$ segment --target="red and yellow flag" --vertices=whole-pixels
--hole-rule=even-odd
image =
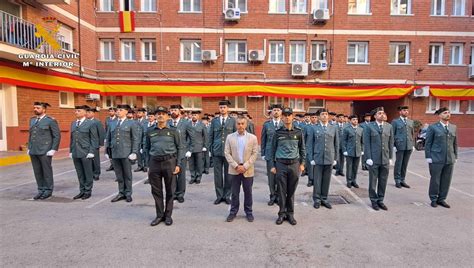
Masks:
[[[135,15],[134,11],[120,11],[119,15],[120,29],[121,32],[134,32],[135,30]]]

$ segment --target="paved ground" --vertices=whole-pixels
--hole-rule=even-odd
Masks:
[[[145,173],[134,173],[134,202],[109,203],[117,188],[112,172],[104,172],[99,182],[95,183],[92,198],[86,201],[72,201],[71,197],[78,193],[78,185],[71,159],[54,159],[55,183],[54,198],[44,201],[29,200],[36,192],[30,163],[1,167],[0,180],[0,266],[5,267],[22,267],[26,266],[57,267],[88,266],[143,267],[191,266],[195,267],[254,266],[265,267],[286,266],[336,266],[340,267],[375,266],[473,267],[474,188],[473,175],[474,149],[462,149],[448,199],[453,208],[430,208],[427,194],[429,173],[421,152],[415,152],[410,163],[407,182],[412,186],[411,190],[394,188],[392,170],[385,200],[390,211],[375,212],[370,209],[367,191],[368,179],[366,172],[359,172],[360,189],[347,189],[343,184],[345,178],[333,176],[330,192],[347,200],[349,204],[334,205],[333,210],[313,209],[310,196],[313,189],[306,187],[307,177],[301,177],[297,192],[295,217],[299,225],[292,226],[285,222],[281,227],[274,224],[278,208],[267,206],[268,191],[263,160],[257,163],[257,174],[254,185],[254,208],[255,222],[247,223],[243,213],[232,223],[225,222],[229,206],[212,204],[215,197],[212,175],[206,175],[200,185],[188,185],[185,204],[175,203],[174,222],[172,226],[159,225],[151,228],[148,223],[154,218],[154,205],[149,185],[144,185]]]

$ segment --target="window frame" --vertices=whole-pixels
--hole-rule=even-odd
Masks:
[[[196,97],[182,96],[181,99],[181,104],[184,110],[191,111],[202,111],[202,101],[202,97]],[[186,98],[188,98],[192,100],[192,106],[190,107],[186,107],[183,100]],[[198,99],[200,99],[201,101],[201,107],[196,107],[196,102],[194,101]]]
[[[410,65],[410,43],[408,42],[390,42],[389,45],[389,65]],[[406,50],[405,61],[404,63],[400,63],[399,60],[399,47],[401,46],[406,46]],[[396,46],[395,49],[395,62],[390,62],[391,58],[391,48],[392,46]]]
[[[474,100],[468,100],[468,104],[466,114],[474,114]]]
[[[280,104],[284,106],[285,102],[285,98],[283,97],[268,96],[268,99],[267,99],[269,106],[271,106],[275,104]],[[282,100],[281,101],[281,102],[278,101]]]
[[[311,44],[310,57],[311,61],[316,60],[326,60],[327,58],[327,42],[325,41],[312,41]],[[317,47],[316,51],[317,50],[319,56],[323,56],[322,55],[324,52],[325,56],[321,58],[314,58],[313,47],[315,46]],[[323,52],[319,52],[321,44],[324,48],[324,50]]]
[[[225,43],[225,63],[238,63],[236,64],[248,63],[247,46],[247,41],[245,40],[226,40]],[[237,60],[230,60],[229,57],[229,46],[236,44],[237,44],[236,49],[237,47],[237,51],[235,53],[236,57],[235,59]],[[239,61],[239,48],[238,44],[242,44],[242,42],[245,46],[245,50],[244,48],[245,53],[244,54],[245,60],[243,61]]]
[[[304,112],[305,110],[305,98],[288,98],[288,106],[292,108],[294,112]],[[301,102],[301,107],[297,107],[299,102]]]
[[[248,1],[246,0],[234,0],[237,4],[235,8],[239,8],[240,3],[241,1],[245,2],[245,10],[244,12],[241,8],[239,13],[244,14],[248,13]],[[225,0],[224,3],[224,8],[223,12],[225,12],[226,9],[231,8],[233,7],[229,7],[229,0]]]
[[[432,0],[431,3],[430,12],[430,16],[446,16],[446,1],[444,0]],[[436,3],[439,1],[441,1],[441,14],[436,14]]]
[[[101,39],[99,40],[100,48],[100,61],[108,61],[112,62],[115,61],[115,50],[114,52],[115,44],[115,40],[111,39]],[[110,59],[106,59],[105,56],[105,43],[109,43],[111,44],[110,51],[111,58]]]
[[[285,0],[269,0],[268,3],[268,14],[287,14],[286,2],[288,2]],[[283,1],[283,7],[284,11],[278,11],[278,10],[280,7],[280,1]],[[276,10],[274,11],[271,10],[272,4],[271,2],[275,2],[275,4]]]
[[[306,41],[290,41],[289,52],[289,57],[288,62],[291,64],[298,63],[306,63]],[[298,60],[299,51],[298,46],[294,47],[296,48],[295,57],[295,61],[292,60],[293,45],[299,45],[303,45],[303,50],[302,55],[303,53],[303,59],[301,62],[299,61]]]
[[[187,1],[185,0],[180,0],[180,7],[179,12],[182,13],[202,13],[202,0],[187,0],[190,1],[190,5],[191,9],[190,11],[187,11],[183,9],[184,5],[184,1]],[[199,1],[199,11],[195,10],[194,9],[195,4],[194,6],[195,1]]]
[[[285,41],[275,40],[271,40],[273,41],[269,41],[269,48],[268,63],[271,64],[284,64],[286,63],[285,58],[285,52],[286,48],[285,45]],[[273,44],[277,45],[275,47],[277,53],[275,53],[275,59],[277,59],[279,58],[278,49],[279,48],[278,45],[281,44],[283,45],[282,57],[282,61],[272,61],[272,44]]]
[[[401,7],[401,0],[396,0],[397,2],[397,12],[394,12],[394,6],[392,1],[390,1],[390,15],[395,16],[404,16],[413,15],[412,12],[412,0],[407,0],[407,13],[400,13]]]
[[[152,13],[157,12],[157,0],[140,0],[140,12],[145,13]],[[155,10],[144,10],[145,2],[148,1],[151,3],[149,4],[154,3],[154,9]],[[152,7],[153,5],[153,4],[151,5]]]
[[[440,99],[433,96],[429,96],[428,99],[428,105],[426,107],[426,113],[429,114],[434,114],[436,110],[438,110],[440,107]],[[436,102],[435,107],[432,107],[432,101],[435,100]]]
[[[454,66],[464,66],[464,60],[463,62],[464,56],[464,44],[462,43],[451,43],[451,47],[450,60],[449,65]],[[455,50],[455,48],[459,48],[459,55],[457,60],[459,61],[458,63],[454,63],[455,55],[454,56]]]
[[[75,103],[74,96],[74,92],[64,91],[59,91],[58,95],[59,99],[59,108],[75,108],[74,101]],[[67,102],[68,103],[64,104],[62,102],[61,96],[62,94],[66,94]]]
[[[430,43],[429,50],[429,65],[444,65],[444,43]],[[438,46],[440,47],[440,51],[438,59],[441,61],[437,63],[434,63],[435,55],[434,50],[436,46]]]
[[[135,11],[135,0],[119,0],[119,6],[120,10],[118,11]],[[125,1],[129,1],[129,3],[130,9],[128,10],[124,10],[125,5]]]
[[[366,11],[365,13],[351,12],[351,7],[349,2],[350,0],[348,2],[348,10],[347,14],[350,15],[372,15],[371,10],[371,2],[370,0],[366,0],[367,6],[365,11]],[[355,6],[356,12],[358,8],[356,7],[360,4],[358,2],[361,0],[354,0],[356,4]]]
[[[141,39],[141,61],[144,62],[157,62],[157,55],[156,40],[154,39]],[[148,51],[151,55],[151,59],[147,60],[146,58],[145,60],[145,54],[146,50],[145,45],[147,43],[155,44],[154,45],[155,54],[154,55],[155,59],[153,59],[153,46],[150,46],[148,50],[150,51]]]
[[[369,63],[369,42],[367,41],[350,41],[348,42],[347,51],[347,64],[356,65],[368,65]],[[364,62],[359,62],[358,59],[359,45],[365,45],[366,47],[365,53]],[[354,51],[354,62],[349,62],[349,50],[351,45],[356,45],[356,47]]]
[[[133,108],[134,108],[137,102],[137,96],[132,96],[122,95],[121,102],[121,104],[126,104]]]
[[[100,0],[100,3],[99,12],[114,12],[114,0]],[[107,1],[110,3],[110,10],[106,10],[104,9],[105,5],[104,2]]]
[[[328,9],[328,0],[311,0],[311,10],[310,10],[312,14],[314,11],[314,10],[323,8],[324,9]],[[317,7],[316,9],[316,5],[319,3],[320,5],[320,3],[324,3],[324,7]]]
[[[325,99],[309,99],[308,108],[308,112],[316,112],[318,109],[323,108],[325,107],[326,103],[325,104]],[[322,106],[311,106],[311,102],[314,101],[322,101]]]
[[[449,100],[448,103],[448,107],[450,111],[451,114],[463,114],[460,109],[462,107],[460,107],[461,105],[460,100]],[[454,103],[454,107],[453,109],[453,105]]]
[[[308,7],[307,0],[291,0],[289,1],[290,9],[290,14],[308,14]],[[304,3],[304,11],[294,11],[293,1],[297,1],[297,3],[302,2]],[[298,3],[297,6],[299,6]]]
[[[115,107],[116,105],[116,96],[104,96],[102,99],[102,106],[105,108]],[[110,98],[111,105],[107,105],[107,102]]]
[[[194,47],[193,49],[194,44],[195,43],[199,43],[199,48],[202,56],[202,43],[200,39],[181,39],[180,42],[180,58],[179,62],[188,63],[202,63],[201,57],[200,57],[196,60],[194,60],[195,54]],[[185,60],[184,58],[184,54],[185,44],[188,44],[192,46],[191,53],[191,60]]]
[[[125,62],[136,62],[136,41],[133,39],[121,39],[120,42],[121,43],[120,48],[120,55],[121,53],[120,61]],[[125,47],[124,47],[126,42],[130,42],[133,43],[133,59],[125,59]]]
[[[73,52],[74,47],[73,45],[74,41],[73,36],[73,29],[70,27],[64,24],[61,24],[59,29],[58,34],[65,38],[62,40],[60,40],[60,44],[61,48],[62,51]],[[63,47],[63,43],[67,44],[71,47],[68,49],[67,49]]]
[[[458,16],[462,17],[466,16],[466,1],[464,0],[452,0],[452,16]],[[461,14],[455,14],[456,12],[456,2],[459,1],[461,2]],[[473,3],[474,5],[474,2]]]
[[[231,104],[229,107],[229,111],[247,111],[247,97],[245,96],[230,96],[232,97],[227,97],[224,99],[230,100]],[[243,108],[239,108],[237,104],[238,104],[237,100],[239,99],[237,98],[243,98],[244,103],[244,107]]]

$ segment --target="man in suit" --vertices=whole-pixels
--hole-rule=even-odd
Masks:
[[[109,127],[110,128],[112,124],[113,125],[116,124],[117,118],[116,114],[117,112],[117,108],[111,107],[108,110],[109,116],[106,118],[105,123],[105,133],[107,133]],[[106,154],[112,159],[113,156],[112,155],[111,149],[110,147],[106,147]],[[110,161],[110,166],[105,170],[108,171],[112,171],[113,169],[113,163],[111,159]]]
[[[314,176],[313,199],[314,203],[313,206],[315,209],[319,209],[321,205],[329,209],[333,209],[328,200],[329,189],[332,170],[332,166],[336,164],[338,158],[339,148],[339,135],[337,125],[329,125],[329,114],[327,109],[323,108],[319,110],[319,120],[320,122],[313,131],[313,135],[306,141],[309,145],[308,145],[310,157],[310,163],[314,168]]]
[[[174,199],[180,203],[184,203],[184,197],[186,189],[186,171],[187,161],[190,156],[191,158],[191,149],[193,145],[191,138],[191,131],[189,121],[186,117],[183,117],[184,112],[182,110],[183,108],[180,104],[170,105],[170,112],[171,118],[168,122],[170,128],[177,130],[177,131],[180,136],[180,149],[181,155],[178,156],[179,166],[183,168],[177,176],[176,190],[174,194]]]
[[[147,114],[147,122],[144,127],[143,137],[142,141],[143,147],[141,150],[142,153],[144,157],[144,166],[148,168],[148,164],[150,160],[150,156],[148,151],[146,150],[145,150],[144,146],[146,142],[146,134],[148,130],[149,129],[154,128],[156,125],[155,115],[154,112],[156,111],[149,111]],[[144,184],[149,184],[149,178],[145,180]]]
[[[411,188],[405,181],[406,172],[409,160],[414,147],[414,136],[415,134],[414,129],[413,120],[408,118],[409,110],[409,106],[399,106],[398,109],[400,117],[392,121],[392,125],[394,133],[394,150],[396,154],[396,158],[394,170],[394,177],[395,183],[397,188]]]
[[[104,144],[105,136],[105,131],[103,126],[102,125],[101,121],[95,118],[95,114],[98,110],[98,107],[92,108],[91,107],[87,109],[86,114],[86,119],[92,121],[96,131],[98,138],[98,145],[94,153],[93,164],[93,179],[98,181],[101,173],[100,152],[100,147],[105,145]]]
[[[99,134],[97,128],[96,121],[86,118],[86,114],[91,108],[85,104],[81,106],[75,106],[75,112],[76,120],[71,123],[70,132],[70,151],[69,155],[73,162],[78,177],[80,193],[73,197],[74,200],[81,198],[84,200],[90,198],[92,190],[94,177],[94,158],[97,153],[99,146]]]
[[[141,134],[140,133],[140,128],[135,121],[127,118],[128,111],[131,109],[129,105],[123,104],[117,106],[118,114],[117,123],[111,126],[108,130],[106,136],[106,142],[112,149],[112,158],[115,174],[118,182],[119,194],[110,201],[115,202],[122,200],[126,200],[128,202],[132,202],[132,180],[131,161],[136,161],[139,148]],[[105,158],[110,158],[107,154]]]
[[[278,202],[279,208],[278,217],[276,221],[276,225],[281,225],[285,219],[292,225],[298,224],[294,217],[294,196],[298,183],[300,173],[304,170],[304,166],[306,157],[304,137],[301,128],[293,126],[293,110],[287,106],[282,112],[284,126],[277,130],[272,140],[271,153],[271,172],[276,175],[276,179],[278,184]]]
[[[372,204],[372,208],[376,211],[380,209],[387,210],[387,206],[383,203],[389,171],[389,166],[391,165],[393,150],[394,139],[392,126],[388,123],[384,121],[385,114],[383,106],[374,109],[372,113],[376,120],[367,126],[364,130],[363,136],[364,154],[366,157],[366,162],[369,168],[369,196]]]
[[[338,135],[341,139],[340,140],[338,156],[335,175],[345,176],[344,173],[344,160],[345,160],[342,149],[342,138],[344,129],[347,125],[344,120],[344,114],[337,114],[336,117],[336,121],[337,121],[336,125],[337,127]]]
[[[219,109],[220,115],[212,120],[210,129],[209,142],[210,151],[212,155],[214,168],[214,180],[216,195],[216,199],[213,203],[217,205],[224,201],[226,204],[230,204],[231,186],[231,181],[228,175],[228,163],[225,158],[224,151],[225,141],[228,135],[236,131],[236,120],[228,115],[228,108],[231,104],[229,100],[221,100],[219,103]]]
[[[61,137],[59,127],[57,121],[53,118],[46,114],[47,107],[51,107],[48,103],[42,102],[34,102],[33,108],[35,116],[31,117],[29,124],[29,132],[28,149],[27,153],[30,157],[35,177],[37,184],[38,194],[33,197],[34,200],[42,200],[51,197],[54,186],[52,164],[52,158],[57,151],[59,147]]]
[[[266,161],[268,183],[270,194],[270,198],[267,205],[271,206],[278,202],[277,199],[278,198],[277,191],[277,182],[275,178],[275,174],[270,171],[273,166],[271,155],[272,140],[274,136],[276,131],[283,126],[283,122],[281,121],[282,105],[278,104],[275,104],[270,107],[271,109],[271,120],[266,121],[263,125],[261,136],[261,152],[262,160]]]
[[[206,148],[209,148],[209,138],[210,120],[209,115],[205,115],[202,119],[201,122],[205,127],[206,135],[206,139],[207,143],[205,145]],[[209,174],[209,169],[211,165],[211,161],[209,149],[208,152],[204,153],[204,166],[203,173],[205,174]]]
[[[454,166],[457,160],[458,155],[457,136],[457,127],[449,122],[451,114],[448,108],[444,107],[437,110],[435,113],[439,118],[439,122],[433,124],[429,126],[426,134],[425,151],[425,157],[429,165],[430,176],[429,195],[432,207],[442,206],[446,208],[450,208],[450,205],[445,201],[447,197],[452,177]]]
[[[348,188],[354,187],[359,189],[359,186],[356,181],[358,168],[360,160],[360,157],[364,154],[363,149],[363,133],[364,129],[359,126],[358,122],[358,118],[355,114],[348,117],[350,121],[350,126],[344,128],[342,139],[342,150],[343,154],[346,158],[346,184]]]
[[[248,118],[243,117],[238,117],[236,123],[237,131],[229,135],[228,136],[225,142],[225,158],[229,165],[229,176],[232,182],[232,200],[230,212],[227,218],[227,222],[230,222],[234,220],[239,209],[240,204],[239,200],[240,194],[240,188],[242,184],[244,195],[244,210],[248,221],[253,223],[254,219],[252,205],[252,189],[254,173],[254,166],[258,153],[258,142],[256,136],[246,131]]]
[[[139,108],[136,113],[137,117],[136,121],[141,128],[140,150],[137,156],[137,169],[134,170],[134,172],[138,172],[140,171],[147,172],[147,165],[145,162],[145,157],[143,153],[143,137],[146,132],[146,126],[148,123],[146,119],[146,109],[144,108]]]
[[[310,151],[309,144],[307,141],[312,138],[312,137],[314,130],[319,123],[318,121],[318,117],[317,113],[309,113],[310,119],[310,123],[305,125],[303,129],[304,138],[306,146],[306,152]],[[314,168],[310,163],[311,159],[311,155],[308,153],[306,155],[306,161],[305,170],[308,176],[308,181],[307,186],[310,187],[314,185]]]
[[[199,119],[201,111],[192,111],[191,128],[191,138],[193,146],[191,149],[191,156],[189,159],[189,167],[191,175],[190,184],[197,183],[195,184],[200,184],[202,175],[204,168],[204,163],[205,155],[208,155],[207,145],[208,143],[208,136],[207,132],[206,127]]]

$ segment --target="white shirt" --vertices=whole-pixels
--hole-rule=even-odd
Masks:
[[[241,164],[242,163],[243,165],[244,161],[244,154],[246,143],[246,138],[247,132],[245,131],[243,135],[237,132],[237,148],[238,158]]]
[[[82,125],[82,124],[85,120],[87,118],[83,117],[82,119],[78,120],[76,120],[76,124],[77,126],[77,121],[81,122],[79,124],[79,126]]]

